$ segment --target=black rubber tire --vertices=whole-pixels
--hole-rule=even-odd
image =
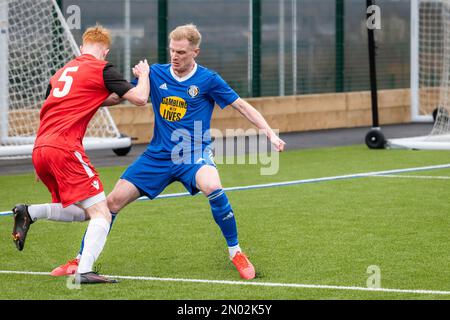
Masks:
[[[112,149],[114,153],[118,156],[126,156],[131,150],[132,149],[132,145],[131,145],[128,147]],[[122,134],[119,136],[124,137],[129,137],[126,135]]]
[[[367,146],[371,149],[381,149],[385,148],[386,140],[383,134],[380,130],[376,129],[372,129],[366,134],[365,141]]]

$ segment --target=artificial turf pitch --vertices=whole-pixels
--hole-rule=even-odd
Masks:
[[[227,256],[226,244],[211,215],[208,202],[203,195],[135,202],[126,207],[118,216],[97,264],[102,274],[148,278],[121,279],[119,284],[83,286],[79,289],[68,289],[67,278],[36,274],[13,274],[8,271],[50,272],[54,267],[75,257],[87,223],[63,223],[40,221],[32,225],[23,252],[17,251],[11,239],[12,217],[0,216],[0,238],[2,250],[0,260],[0,277],[0,299],[268,299],[450,299],[450,293],[450,206],[449,202],[450,184],[450,168],[399,174],[394,177],[363,177],[251,190],[229,191],[228,195],[236,216],[241,246],[256,267],[258,277],[251,281],[262,285],[244,285]],[[268,176],[260,175],[260,165],[226,164],[218,165],[224,187],[241,186],[445,164],[450,163],[450,153],[444,151],[368,150],[364,145],[290,151],[281,154],[279,173]],[[34,182],[33,174],[0,176],[0,211],[8,211],[17,203],[44,203],[50,200],[45,186]],[[111,190],[125,167],[98,168],[106,192]],[[366,291],[347,287],[367,288],[374,278],[373,270],[380,270],[375,276],[381,289],[427,290],[423,292]],[[164,193],[185,192],[181,184],[174,183]],[[206,282],[190,282],[194,279]]]

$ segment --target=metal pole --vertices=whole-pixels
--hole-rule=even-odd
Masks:
[[[9,125],[8,121],[9,105],[9,66],[8,62],[9,58],[9,32],[8,15],[9,10],[7,2],[5,5],[5,9],[0,10],[0,144],[2,140],[8,138]]]
[[[297,69],[297,35],[298,31],[297,22],[297,0],[292,0],[292,63],[293,91],[293,95],[297,95],[297,76],[298,78]]]
[[[126,80],[130,81],[131,59],[131,51],[130,46],[131,48],[130,40],[131,36],[130,27],[130,0],[125,0],[124,5],[124,29],[125,33],[124,36],[124,75]]]
[[[248,47],[248,51],[247,55],[248,60],[247,71],[248,97],[252,95],[252,84],[253,78],[252,80],[253,66],[252,52],[253,42],[253,11],[252,0],[249,0],[249,28]]]
[[[285,19],[284,0],[279,0],[279,59],[278,63],[279,75],[279,96],[285,96]]]
[[[372,107],[372,111],[373,127],[378,129],[379,125],[378,111],[377,90],[376,67],[375,43],[374,30],[373,28],[367,28],[368,32],[368,39],[369,57],[370,77],[371,95]],[[373,0],[366,0],[366,4],[367,8],[373,4]],[[366,18],[369,19],[370,15],[368,12]]]
[[[336,0],[335,19],[335,52],[336,50],[335,63],[336,72],[335,81],[335,92],[344,92],[344,30],[344,14],[345,10],[344,3],[345,0]]]
[[[411,49],[410,66],[410,79],[411,92],[410,90],[411,98],[411,121],[417,121],[420,116],[419,113],[419,52],[419,8],[418,6],[419,0],[411,0],[411,20],[410,24],[411,36],[410,51]]]
[[[366,145],[371,149],[380,149],[385,148],[387,141],[384,136],[379,126],[378,111],[377,90],[376,67],[376,51],[374,29],[373,27],[368,25],[367,21],[368,22],[371,14],[368,9],[369,7],[373,5],[373,0],[366,0],[366,19],[365,21],[368,32],[369,65],[370,71],[371,96],[372,108],[372,129],[366,134],[365,139]]]
[[[252,10],[253,14],[252,29],[252,45],[253,43],[252,52],[252,63],[253,61],[252,76],[253,81],[252,88],[252,96],[257,97],[261,96],[261,0],[252,0]]]
[[[168,41],[168,0],[158,0],[158,63],[167,63],[168,61],[167,53]]]

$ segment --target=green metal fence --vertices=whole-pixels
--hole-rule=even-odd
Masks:
[[[85,28],[98,22],[111,29],[113,36],[113,46],[108,59],[130,78],[129,66],[145,57],[151,62],[160,62],[168,59],[166,34],[178,25],[192,22],[198,26],[203,36],[201,52],[197,62],[220,73],[227,82],[243,97],[256,96],[270,96],[365,90],[369,90],[367,31],[365,25],[366,9],[364,0],[60,0],[63,12],[67,16],[67,8],[73,4],[81,8],[81,29],[72,31],[78,43]],[[410,4],[409,0],[379,0],[375,3],[381,7],[381,30],[376,31],[377,49],[378,87],[382,89],[409,88]]]

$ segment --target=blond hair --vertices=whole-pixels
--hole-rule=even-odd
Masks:
[[[189,43],[195,47],[199,48],[201,41],[201,35],[197,28],[194,24],[190,23],[185,25],[179,26],[172,31],[169,35],[169,39],[177,41],[186,39]]]
[[[109,30],[98,24],[96,26],[90,27],[85,31],[82,37],[83,43],[83,45],[89,43],[97,43],[102,44],[109,48],[111,44],[111,35]]]

